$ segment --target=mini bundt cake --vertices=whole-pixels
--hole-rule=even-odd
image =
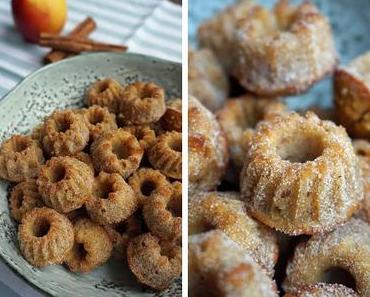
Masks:
[[[307,1],[296,7],[291,6],[288,0],[280,0],[272,12],[260,6],[256,6],[238,22],[235,35],[235,65],[232,72],[242,86],[256,94],[269,96],[286,95],[300,93],[305,91],[324,76],[333,72],[337,62],[337,56],[331,29],[329,22],[312,3]]]
[[[144,152],[143,149],[135,136],[128,132],[121,129],[111,131],[106,133],[93,142],[91,146],[91,155],[93,160],[94,166],[97,171],[104,171],[108,173],[118,173],[126,178],[138,169]]]
[[[225,171],[228,160],[228,154],[226,140],[218,122],[213,114],[194,97],[189,97],[188,115],[189,135],[188,143],[189,147],[189,158],[188,162],[189,172],[189,191],[192,192],[198,190],[213,190],[218,186]]]
[[[159,136],[153,144],[148,153],[148,158],[151,164],[155,169],[159,170],[168,177],[176,179],[181,179],[182,175],[182,132],[171,131],[173,132],[167,132]]]
[[[68,156],[76,154],[82,151],[88,143],[89,139],[89,129],[81,113],[79,113],[72,110],[64,110],[62,111],[55,111],[45,122],[43,130],[44,131],[43,144],[45,151],[51,156]]]
[[[83,218],[77,221],[73,226],[74,234],[74,243],[72,248],[66,256],[65,262],[69,269],[74,272],[88,272],[105,263],[110,258],[113,247],[112,243],[105,229],[101,226],[87,219]]]
[[[86,209],[91,219],[99,224],[104,225],[118,223],[128,218],[135,212],[139,205],[139,201],[132,189],[118,173],[109,174],[101,171],[100,174],[95,178],[90,196],[87,200],[85,204]]]
[[[195,234],[205,232],[213,229],[217,229],[222,231],[243,248],[247,250],[258,263],[265,268],[270,275],[273,275],[273,270],[278,258],[278,251],[277,240],[273,232],[258,222],[249,217],[246,212],[244,204],[240,199],[240,195],[235,192],[211,192],[207,193],[199,193],[192,196],[189,202],[189,234]]]
[[[335,283],[339,283],[355,289],[358,294],[362,297],[366,297],[370,296],[370,238],[370,225],[363,221],[358,219],[352,219],[344,225],[327,234],[315,235],[309,239],[307,243],[301,243],[296,249],[293,258],[287,268],[287,277],[284,282],[283,286],[286,292],[293,293],[303,286],[316,284],[322,282]]]
[[[126,125],[139,124],[147,124],[158,121],[165,112],[166,111],[165,96],[165,92],[163,88],[152,82],[147,83],[143,82],[136,82],[125,87],[122,93],[122,99],[120,103],[120,112]]]
[[[347,67],[341,67],[335,71],[334,80],[334,92],[335,106],[336,120],[346,128],[350,135],[354,137],[370,140],[370,51],[353,60]]]
[[[256,98],[246,95],[241,97],[228,100],[223,107],[218,113],[218,120],[225,134],[228,144],[230,154],[230,158],[238,174],[239,174],[244,162],[255,129],[258,123],[262,120],[269,120],[274,116],[286,110],[286,106],[281,102],[277,100],[260,98]]]
[[[173,131],[182,132],[182,100],[180,99],[176,99],[174,100],[170,100],[167,104],[166,111],[164,115],[162,116],[160,121],[161,127],[163,127],[165,131]]]
[[[189,297],[203,296],[206,291],[208,296],[263,297],[278,297],[276,286],[273,280],[268,277],[260,266],[254,262],[252,258],[239,246],[220,231],[215,230],[203,234],[193,235],[189,237]]]
[[[242,0],[228,7],[213,18],[201,24],[198,30],[198,35],[199,43],[201,48],[209,48],[216,56],[218,60],[222,65],[228,75],[230,74],[235,61],[234,49],[235,45],[235,31],[237,23],[242,19],[246,17],[251,10],[255,5],[249,0]]]
[[[113,113],[118,113],[120,104],[121,96],[122,90],[123,92],[123,88],[118,82],[113,79],[109,78],[97,81],[90,86],[86,93],[85,101],[88,106],[97,105],[108,108],[109,111]]]
[[[363,179],[364,193],[364,198],[361,209],[357,215],[362,219],[366,220],[370,225],[370,143],[365,140],[353,140],[353,146],[355,151],[359,159]]]
[[[198,50],[189,50],[188,74],[189,94],[198,98],[203,105],[213,112],[219,109],[227,98],[229,91],[229,85],[228,78],[224,72],[224,70],[211,50],[205,48]]]
[[[296,113],[292,112],[282,114],[260,124],[255,135],[242,171],[240,184],[242,196],[252,216],[269,226],[290,235],[311,234],[330,231],[339,224],[346,222],[359,207],[363,198],[363,188],[358,159],[355,153],[350,140],[344,128],[336,126],[333,122],[320,120],[314,113],[307,113],[304,118]]]
[[[16,185],[11,192],[9,204],[12,217],[17,221],[21,221],[22,217],[27,213],[35,208],[42,207],[44,204],[41,196],[38,190],[38,187],[35,179],[30,179]]]
[[[62,263],[66,256],[73,246],[74,233],[72,224],[65,216],[52,209],[44,207],[45,208],[36,208],[26,214],[22,219],[18,233],[20,249],[26,260],[33,265],[37,267],[44,267],[48,265]]]
[[[284,297],[359,297],[359,296],[356,292],[351,289],[339,284],[330,284],[321,283],[317,284],[304,287],[300,289],[295,293],[289,293],[284,295]]]
[[[161,241],[156,237],[149,233],[145,233],[136,237],[130,241],[127,250],[127,259],[130,268],[140,283],[157,290],[163,290],[169,287],[172,282],[181,274],[181,262],[182,255],[180,246],[177,246],[175,242],[171,242]]]
[[[38,141],[34,140],[30,136],[14,135],[3,143],[0,148],[0,178],[14,182],[19,182],[24,181],[29,178],[37,178],[42,164],[44,163],[44,158],[42,150],[39,145]]]
[[[144,151],[147,151],[153,145],[156,140],[156,134],[153,128],[148,125],[135,125],[131,126],[125,126],[121,129],[130,133],[136,137]]]
[[[94,177],[90,168],[84,163],[74,158],[65,156],[67,157],[54,157],[48,161],[41,169],[39,178],[37,180],[39,191],[46,205],[49,206],[62,213],[68,213],[83,206],[85,202],[89,197],[91,192]]]

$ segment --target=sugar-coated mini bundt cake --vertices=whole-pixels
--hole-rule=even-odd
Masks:
[[[11,191],[9,204],[12,217],[17,221],[21,221],[22,217],[27,213],[35,208],[42,207],[44,204],[41,196],[39,193],[37,184],[35,179],[30,179],[16,185]]]
[[[205,48],[198,50],[189,50],[189,60],[188,64],[189,70],[188,76],[189,94],[194,96],[200,100],[204,106],[213,112],[219,109],[227,98],[229,90],[229,85],[228,78],[219,62],[211,50]]]
[[[258,94],[272,96],[294,94],[305,91],[317,81],[327,74],[333,72],[337,61],[337,56],[331,29],[329,22],[312,3],[307,1],[296,7],[290,5],[288,0],[280,0],[275,7],[273,13],[257,5],[238,22],[235,35],[235,65],[233,72],[241,84],[248,90]]]
[[[44,162],[44,158],[42,150],[39,145],[38,141],[34,140],[30,136],[14,135],[3,143],[0,148],[0,178],[14,182],[20,182],[30,178],[37,178],[41,166]]]
[[[307,113],[304,118],[296,113],[292,112],[282,114],[260,124],[255,135],[242,171],[240,184],[242,197],[246,202],[249,212],[256,218],[265,224],[285,233],[292,235],[321,233],[331,230],[339,224],[348,220],[353,213],[357,211],[363,198],[363,188],[358,159],[355,153],[350,140],[344,128],[336,126],[333,122],[320,120],[314,113]]]
[[[208,296],[263,297],[278,297],[276,286],[273,280],[268,277],[263,269],[239,246],[222,232],[215,230],[203,234],[193,235],[189,237],[189,297],[202,296],[206,291]]]
[[[213,229],[217,229],[222,231],[230,237],[234,241],[249,252],[256,261],[267,270],[270,275],[273,275],[273,270],[278,258],[278,251],[277,240],[273,231],[267,228],[247,215],[244,204],[240,199],[240,195],[235,192],[205,192],[195,194],[190,198],[189,205],[189,234],[193,234],[205,232]]]
[[[45,122],[43,130],[44,135],[43,140],[43,145],[46,152],[51,156],[65,156],[77,154],[85,148],[89,140],[89,130],[82,114],[79,113],[72,110],[64,110],[62,111],[55,111]]]
[[[286,110],[286,106],[280,101],[272,99],[257,98],[247,95],[241,97],[232,99],[226,101],[224,106],[218,113],[218,120],[225,134],[228,144],[231,159],[235,168],[240,172],[256,127],[259,122],[263,120],[269,120],[274,116]]]
[[[295,251],[294,256],[287,268],[287,277],[284,282],[284,287],[285,291],[292,293],[296,292],[302,286],[315,284],[321,282],[329,282],[340,283],[355,289],[360,296],[366,297],[370,296],[370,256],[370,225],[363,221],[358,219],[353,219],[330,233],[319,235],[315,235],[309,239],[307,243],[303,243],[298,246]]]
[[[130,268],[140,283],[157,290],[165,290],[181,273],[181,266],[182,260],[181,247],[177,246],[175,242],[171,242],[161,241],[156,237],[149,233],[145,233],[136,237],[130,241],[127,250],[127,259]]]
[[[169,240],[175,240],[181,238],[182,230],[182,186],[180,182],[175,182],[172,186],[172,195],[155,195],[150,199],[146,200],[143,207],[143,216],[147,226],[152,233],[162,239]]]
[[[339,284],[332,284],[318,283],[318,284],[307,286],[300,289],[295,293],[289,293],[284,295],[284,297],[359,297],[359,295],[354,291],[352,289]]]
[[[82,151],[77,154],[73,155],[72,157],[86,164],[91,170],[94,176],[95,172],[94,166],[92,160],[92,159],[89,154]]]
[[[180,99],[173,99],[175,100],[170,100],[167,104],[166,111],[165,113],[162,117],[160,121],[161,127],[163,127],[165,131],[173,131],[182,132],[182,100]]]
[[[104,172],[100,172],[99,176],[96,177],[93,184],[91,194],[85,204],[86,209],[91,219],[99,224],[104,225],[118,223],[130,217],[136,210],[139,204],[138,199],[132,189],[118,173],[109,174]]]
[[[73,245],[74,236],[73,227],[70,221],[63,215],[52,209],[44,207],[45,208],[36,208],[25,214],[19,227],[18,235],[19,239],[20,249],[26,260],[34,266],[39,267],[44,267],[48,265],[62,263],[66,255],[71,249]]]
[[[97,105],[108,108],[109,111],[113,113],[118,113],[120,104],[121,96],[122,90],[123,92],[123,87],[119,83],[113,79],[108,78],[106,79],[100,80],[92,84],[87,91],[85,100],[87,105],[89,106],[93,105]]]
[[[131,175],[139,167],[143,154],[143,149],[135,136],[128,132],[121,129],[111,131],[106,133],[93,142],[91,146],[91,154],[96,171],[104,171],[108,173],[118,173],[125,178]]]
[[[159,136],[154,143],[150,149],[148,153],[148,157],[151,164],[155,169],[159,170],[168,177],[176,179],[181,179],[182,175],[182,132],[171,131],[173,132],[167,132]]]
[[[353,146],[355,151],[359,159],[363,180],[364,195],[364,199],[360,210],[358,216],[366,221],[370,224],[370,143],[365,140],[353,140]]]
[[[73,225],[74,235],[74,243],[72,248],[66,256],[65,262],[69,269],[74,272],[88,272],[105,263],[110,258],[113,247],[112,243],[105,229],[101,226],[85,218],[79,220]]]
[[[139,124],[146,124],[158,121],[165,112],[166,111],[165,96],[165,92],[163,88],[152,82],[147,83],[143,82],[136,82],[125,87],[122,93],[122,100],[120,103],[120,112],[126,125]]]
[[[89,197],[91,192],[94,177],[90,168],[84,163],[74,158],[65,156],[67,157],[54,157],[48,161],[41,169],[39,178],[37,180],[39,191],[46,205],[51,207],[62,213],[67,213],[81,207]]]
[[[198,190],[210,190],[214,189],[218,186],[225,171],[228,160],[228,154],[226,140],[221,128],[214,115],[195,98],[190,96],[189,98],[188,113],[189,137],[188,141],[189,157],[188,163],[189,187],[189,191],[192,192]]]
[[[155,170],[150,168],[139,168],[129,179],[129,184],[134,191],[141,205],[144,205],[146,200],[154,198],[155,196],[159,196],[170,197],[172,194],[172,190],[170,182],[167,180],[166,176],[162,174],[159,170]]]
[[[117,123],[116,125],[115,115],[109,112],[107,108],[96,105],[94,105],[82,111],[83,116],[87,124],[87,126],[90,132],[90,138],[92,141],[96,139],[103,133],[112,130],[117,129]]]
[[[130,133],[136,137],[144,151],[147,151],[154,143],[156,139],[156,134],[153,128],[149,125],[145,124],[146,125],[139,125],[125,126],[121,129]]]
[[[347,67],[341,67],[335,71],[334,80],[334,92],[336,120],[346,128],[350,135],[360,138],[364,138],[370,141],[370,51],[353,60]]]
[[[212,50],[228,74],[230,74],[235,61],[235,55],[233,55],[235,44],[235,32],[237,23],[242,19],[246,17],[255,4],[254,4],[249,0],[242,0],[228,7],[213,18],[201,24],[198,30],[198,35],[199,43],[202,48],[208,48]]]

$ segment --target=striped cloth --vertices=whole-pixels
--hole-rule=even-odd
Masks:
[[[68,0],[68,17],[64,32],[68,32],[88,15],[94,18],[98,27],[91,37],[100,41],[128,45],[131,52],[136,52],[178,62],[181,62],[181,50],[182,46],[181,39],[182,34],[181,27],[181,7],[165,0]],[[19,82],[26,75],[42,66],[41,59],[47,50],[34,45],[25,43],[21,37],[15,30],[11,13],[10,0],[0,0],[0,98]]]

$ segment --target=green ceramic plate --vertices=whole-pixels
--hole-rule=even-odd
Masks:
[[[111,77],[125,84],[138,80],[151,80],[161,85],[166,89],[168,97],[181,97],[181,65],[141,55],[127,53],[123,54],[100,53],[79,56],[43,68],[30,75],[11,91],[5,97],[0,103],[0,143],[13,134],[26,133],[46,116],[56,109],[81,106],[85,88],[92,82],[100,78]],[[32,284],[51,295],[60,297],[69,296],[79,297],[148,296],[181,296],[181,282],[180,278],[168,291],[156,293],[149,290],[145,290],[136,282],[134,277],[124,264],[112,261],[91,273],[85,274],[72,273],[60,265],[53,266],[42,269],[37,269],[28,264],[19,252],[16,223],[10,218],[7,197],[8,183],[0,181],[0,254],[7,263],[12,268]]]

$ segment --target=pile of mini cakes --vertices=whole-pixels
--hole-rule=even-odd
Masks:
[[[15,135],[2,143],[0,150],[0,177],[15,184],[11,189],[9,204],[10,212],[15,221],[19,222],[18,233],[20,249],[25,259],[34,266],[43,267],[54,264],[63,264],[74,272],[88,272],[100,266],[113,256],[113,260],[125,262],[140,283],[158,290],[166,289],[181,274],[181,259],[182,191],[181,174],[182,166],[181,99],[166,100],[164,88],[152,82],[137,82],[124,86],[110,78],[94,82],[87,90],[85,97],[86,108],[55,111],[29,135]]]

